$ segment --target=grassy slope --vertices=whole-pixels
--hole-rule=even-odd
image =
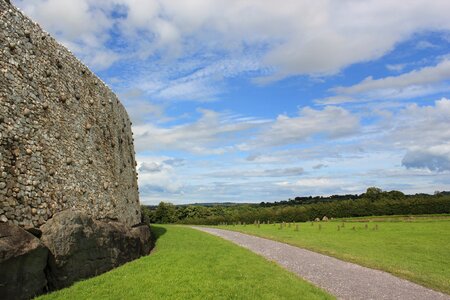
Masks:
[[[276,265],[249,251],[216,237],[192,229],[173,226],[154,226],[153,230],[160,236],[157,242],[155,252],[148,256],[132,262],[94,278],[77,283],[71,287],[44,296],[39,299],[219,299],[333,299],[329,295]]]
[[[238,226],[219,226],[226,229],[234,230],[288,243],[373,268],[384,270],[396,275],[418,283],[450,294],[450,218],[443,216],[433,218],[401,218],[389,217],[389,222],[375,218],[371,219],[365,218],[359,218],[352,221],[348,218],[344,227],[338,231],[337,226],[342,225],[342,221],[321,222],[321,231],[318,224],[304,223],[299,223],[299,232],[294,231],[295,226],[285,227],[280,230],[278,225],[261,225],[260,229],[256,225]],[[378,224],[378,230],[373,230],[375,224]],[[367,223],[369,229],[364,229]],[[351,230],[354,225],[356,230]]]

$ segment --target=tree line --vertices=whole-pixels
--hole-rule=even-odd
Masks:
[[[406,195],[398,191],[384,191],[375,187],[369,187],[366,192],[359,195],[349,195],[325,197],[299,197],[285,201],[269,203],[233,205],[222,205],[218,204],[213,206],[189,205],[177,206],[167,202],[162,202],[156,207],[143,206],[142,211],[145,218],[151,223],[169,223],[192,224],[215,225],[223,223],[252,223],[256,221],[265,222],[298,222],[311,221],[324,216],[336,218],[384,215],[406,215],[450,213],[450,192],[436,192],[432,195],[424,194]]]

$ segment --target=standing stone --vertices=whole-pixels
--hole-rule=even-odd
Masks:
[[[132,228],[131,231],[132,235],[139,239],[140,243],[140,255],[144,256],[149,254],[154,245],[153,240],[151,236],[151,233],[147,224],[141,224]]]
[[[50,251],[48,267],[48,285],[51,290],[62,288],[70,285],[77,280],[91,277],[105,272],[124,263],[137,258],[144,254],[148,254],[150,248],[143,244],[146,239],[150,243],[150,233],[149,228],[129,228],[120,222],[105,222],[93,219],[84,213],[69,209],[56,214],[40,228],[42,232],[41,240],[47,246]]]
[[[43,292],[47,282],[44,270],[47,264],[48,250],[35,236],[19,227],[8,223],[0,223],[0,297],[2,300],[13,299],[29,299]]]

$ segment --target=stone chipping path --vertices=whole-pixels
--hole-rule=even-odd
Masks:
[[[314,252],[286,244],[237,232],[219,229],[193,226],[195,229],[212,234],[233,242],[258,254],[270,260],[275,262],[315,285],[320,287],[334,295],[339,299],[401,299],[414,300],[443,299],[450,300],[450,296],[418,285],[385,272],[364,267]]]

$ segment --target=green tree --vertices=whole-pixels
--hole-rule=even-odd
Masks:
[[[172,223],[176,222],[178,218],[176,212],[177,212],[175,207],[172,203],[164,202],[160,202],[158,206],[155,211],[155,223],[162,223],[160,224]]]
[[[389,192],[387,192],[387,194],[389,199],[398,200],[404,199],[405,198],[405,194],[400,191],[393,190]]]
[[[370,187],[368,188],[367,188],[366,192],[364,195],[365,198],[369,200],[374,201],[380,199],[383,193],[382,189],[375,187]]]

